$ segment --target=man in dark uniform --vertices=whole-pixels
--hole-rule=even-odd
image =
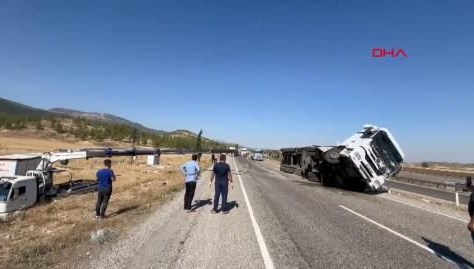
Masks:
[[[227,202],[228,186],[230,182],[233,189],[233,183],[230,166],[226,162],[226,156],[222,154],[220,156],[220,162],[214,165],[213,170],[211,177],[209,186],[211,187],[213,182],[214,178],[216,179],[215,186],[214,204],[213,209],[210,213],[218,213],[218,208],[219,198],[222,194],[222,204],[221,209],[224,214],[228,213]]]
[[[469,189],[471,189],[472,193],[471,193],[468,205],[468,212],[470,216],[470,221],[467,226],[467,229],[471,232],[471,236],[474,243],[474,186],[472,185],[472,181],[471,177],[468,177],[467,180],[466,184]]]

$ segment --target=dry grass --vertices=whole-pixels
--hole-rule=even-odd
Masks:
[[[445,176],[455,176],[464,177],[469,176],[474,177],[474,171],[471,169],[456,169],[440,167],[430,167],[426,168],[414,166],[404,166],[402,171],[417,173],[431,174]]]
[[[107,211],[112,217],[102,221],[97,221],[94,217],[96,193],[81,194],[59,199],[49,203],[41,204],[26,210],[8,222],[0,223],[0,237],[2,241],[0,245],[0,262],[3,268],[25,268],[68,267],[69,263],[79,260],[95,249],[100,247],[90,242],[91,232],[106,227],[122,234],[135,225],[149,213],[168,198],[170,193],[183,189],[183,180],[178,171],[178,166],[191,158],[189,155],[170,155],[160,157],[162,165],[158,168],[146,167],[145,162],[145,156],[138,157],[134,164],[130,164],[130,158],[112,158],[113,164],[112,168],[117,176],[112,196]],[[28,151],[45,151],[58,148],[76,148],[85,146],[78,143],[28,137],[20,139],[1,137],[0,141],[2,145],[7,141],[8,151],[0,150],[0,153],[16,153]],[[95,171],[102,167],[102,159],[72,160],[67,167],[67,171],[57,175],[55,182],[61,182],[68,181],[71,176],[75,179],[94,180]],[[202,156],[201,167],[208,167],[210,163],[209,156]]]

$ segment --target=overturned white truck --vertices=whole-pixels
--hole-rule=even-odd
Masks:
[[[333,186],[359,191],[380,191],[384,189],[383,185],[389,178],[394,176],[401,171],[404,154],[397,142],[388,129],[379,127],[372,125],[364,125],[363,130],[355,134],[339,145],[335,146],[313,146],[294,148],[281,148],[282,158],[280,166],[280,170],[285,172],[298,174],[310,180],[319,181],[322,185]]]

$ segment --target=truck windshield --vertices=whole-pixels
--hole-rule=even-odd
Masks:
[[[8,197],[12,184],[11,183],[6,181],[0,180],[0,201],[6,201]]]
[[[400,164],[403,160],[399,152],[385,133],[380,132],[372,137],[373,141],[371,142],[371,146],[374,150],[379,158],[384,162],[385,166],[392,170],[392,171],[396,169]]]

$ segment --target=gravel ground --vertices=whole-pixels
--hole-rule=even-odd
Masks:
[[[103,252],[86,264],[83,268],[264,268],[263,262],[240,186],[234,174],[234,189],[229,189],[228,201],[232,208],[228,214],[211,214],[213,194],[214,188],[208,186],[210,173],[205,171],[199,181],[194,200],[200,207],[190,214],[182,209],[184,192],[179,193],[170,203],[165,205],[148,218],[141,226],[135,228],[128,237]]]

